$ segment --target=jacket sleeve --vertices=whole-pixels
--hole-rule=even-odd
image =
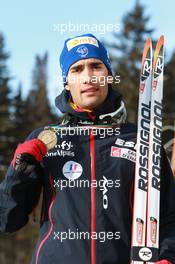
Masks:
[[[163,150],[162,161],[161,181],[160,196],[161,196],[160,201],[160,238],[159,242],[160,248],[160,252],[159,259],[166,259],[170,261],[175,264],[175,181],[169,161],[165,153],[165,150]]]
[[[39,162],[29,168],[31,169],[23,172],[19,172],[15,170],[11,164],[8,169],[5,178],[0,185],[0,232],[12,232],[16,231],[24,226],[28,222],[29,216],[32,210],[37,204],[40,196],[42,184],[42,168]],[[28,140],[35,137],[31,134],[27,139]]]

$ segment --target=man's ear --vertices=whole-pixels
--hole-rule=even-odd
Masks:
[[[70,89],[67,83],[64,88],[69,91],[70,91]]]

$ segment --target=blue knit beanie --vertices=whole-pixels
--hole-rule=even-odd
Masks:
[[[70,38],[65,41],[63,49],[60,56],[60,65],[62,72],[63,81],[64,87],[66,83],[66,79],[70,66],[76,62],[82,59],[92,58],[96,58],[102,61],[105,65],[109,71],[109,72],[112,76],[112,71],[111,64],[109,60],[108,54],[106,49],[103,45],[94,35],[90,34],[82,34],[84,35],[77,36],[73,38]]]

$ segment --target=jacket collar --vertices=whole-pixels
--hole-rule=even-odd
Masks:
[[[123,123],[126,118],[126,112],[122,98],[121,94],[111,88],[109,88],[108,96],[107,97],[103,104],[99,108],[95,109],[91,112],[84,111],[82,112],[76,111],[71,107],[69,102],[70,100],[70,92],[64,89],[60,95],[56,97],[55,102],[56,106],[62,113],[66,113],[65,123],[66,122],[71,121],[75,123],[81,123],[85,124],[86,123],[90,124],[105,123],[110,123],[110,125],[113,119],[113,122],[117,123],[117,119],[122,119]]]

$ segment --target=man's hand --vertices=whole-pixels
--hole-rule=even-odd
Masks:
[[[170,261],[166,260],[161,260],[155,263],[156,264],[172,264]]]
[[[23,161],[27,162],[27,158],[28,156],[30,160],[30,157],[34,158],[34,160],[40,162],[43,160],[43,156],[46,155],[47,151],[47,147],[45,145],[41,140],[37,139],[31,139],[33,140],[29,140],[21,144],[19,144],[15,152],[14,157],[12,161],[13,168],[14,167],[16,167],[16,165],[20,165]]]

